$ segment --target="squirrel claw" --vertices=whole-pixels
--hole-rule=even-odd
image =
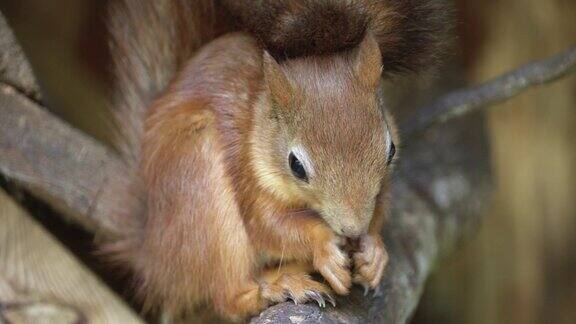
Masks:
[[[328,300],[333,307],[336,307],[336,302],[334,298],[331,294],[326,294],[326,296],[328,299]]]
[[[285,274],[270,283],[264,282],[261,286],[261,293],[263,298],[273,303],[291,301],[296,305],[303,304],[309,302],[315,302],[322,308],[326,308],[326,300],[333,305],[336,305],[328,287],[311,279],[308,274],[304,273],[293,274]]]
[[[326,301],[328,301],[333,307],[337,306],[334,298],[331,294],[327,293],[321,293],[314,291],[310,291],[310,290],[305,293],[307,297],[317,302],[318,304],[321,308],[325,308],[326,306]]]
[[[326,304],[325,303],[324,297],[319,293],[314,291],[306,291],[305,295],[309,298],[317,302],[317,303],[321,308],[325,308]]]
[[[292,296],[289,296],[288,299],[292,301],[294,304],[295,305],[299,305],[298,300]]]
[[[285,300],[290,300],[296,305],[298,305],[298,300],[289,290],[285,290],[284,293]]]
[[[358,274],[357,273],[354,277],[353,282],[359,284],[363,287],[363,296],[366,297],[370,291],[371,288],[369,284],[364,280],[362,276]]]
[[[379,284],[374,290],[373,297],[378,297],[382,296],[382,292],[381,287]]]
[[[370,290],[370,287],[369,286],[364,284],[363,286],[364,290],[364,294],[363,294],[365,298],[367,296]]]

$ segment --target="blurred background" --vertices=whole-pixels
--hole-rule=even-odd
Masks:
[[[412,323],[576,323],[576,74],[556,83],[530,90],[505,103],[489,108],[488,123],[496,187],[492,205],[476,235],[440,264],[428,284]],[[110,135],[105,126],[107,115],[105,108],[110,88],[109,54],[106,49],[106,34],[103,23],[107,0],[0,0],[0,7],[30,59],[52,110],[84,131],[105,142],[110,142]],[[465,71],[463,77],[469,85],[482,82],[527,62],[557,53],[576,43],[576,0],[456,0],[457,14],[457,45],[451,59]]]

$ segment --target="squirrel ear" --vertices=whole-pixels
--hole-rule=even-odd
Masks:
[[[368,32],[357,48],[354,65],[354,71],[361,83],[370,88],[377,88],[382,72],[382,61],[380,49],[378,43],[371,33]]]
[[[264,79],[273,100],[280,105],[284,106],[288,106],[293,97],[293,91],[292,86],[279,64],[267,51],[264,51],[263,56],[263,67]]]

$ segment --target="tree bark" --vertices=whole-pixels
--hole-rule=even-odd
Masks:
[[[116,295],[80,262],[39,224],[10,198],[1,188],[0,190],[0,323],[81,323],[143,323],[136,314]]]
[[[417,305],[427,277],[440,256],[448,253],[475,228],[489,199],[491,186],[489,156],[482,113],[468,115],[459,121],[423,132],[405,147],[393,181],[391,216],[383,234],[390,256],[389,265],[378,296],[363,296],[360,289],[354,289],[350,296],[338,300],[336,308],[321,309],[314,305],[296,305],[285,303],[274,306],[253,319],[251,323],[403,323],[408,320]],[[0,89],[0,173],[23,186],[32,194],[48,202],[58,210],[91,231],[104,233],[104,237],[111,238],[122,234],[115,232],[113,215],[104,212],[113,198],[105,194],[108,179],[126,174],[116,155],[104,146],[49,113],[28,97],[34,91],[12,79],[2,79],[4,83]],[[448,100],[440,100],[431,117],[418,120],[417,127],[407,126],[410,133],[423,129],[439,118],[438,111],[450,111],[467,102]],[[491,102],[487,96],[500,94],[499,86],[515,85],[517,78],[508,78],[506,82],[498,81],[492,93],[481,92],[484,101],[474,102],[475,108]],[[456,95],[460,99],[473,98],[478,96]],[[510,93],[510,97],[531,84]],[[476,90],[462,93],[475,94]]]
[[[338,307],[322,311],[313,305],[294,305],[287,303],[274,306],[252,321],[256,323],[265,323],[272,319],[285,321],[298,320],[302,315],[306,322],[374,322],[401,323],[407,320],[415,308],[430,270],[440,254],[445,253],[476,223],[487,200],[490,186],[489,179],[488,154],[481,120],[477,117],[430,131],[409,146],[404,152],[394,180],[392,214],[383,234],[390,254],[390,262],[382,286],[380,297],[363,297],[357,288],[349,297],[338,300]],[[117,158],[104,147],[47,112],[11,88],[0,91],[0,108],[4,117],[0,123],[0,172],[25,187],[33,194],[48,202],[89,229],[115,235],[110,214],[96,212],[108,203],[101,193],[106,187],[106,179],[122,174]]]

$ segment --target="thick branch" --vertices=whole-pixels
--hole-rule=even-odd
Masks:
[[[366,322],[402,323],[407,320],[416,306],[425,281],[438,255],[445,252],[472,224],[476,223],[489,191],[487,153],[480,119],[471,124],[463,124],[445,129],[431,139],[423,138],[403,152],[403,162],[398,170],[393,192],[393,208],[390,222],[383,233],[390,255],[390,265],[381,288],[383,297],[363,297],[360,290],[354,290],[351,296],[338,301],[338,307],[322,310],[312,305],[294,305],[286,303],[272,307],[254,320],[254,323],[266,323],[271,319],[288,322],[301,316],[309,323]],[[101,145],[52,115],[8,86],[4,86],[0,92],[0,153],[0,173],[19,183],[36,195],[72,217],[74,221],[84,224],[91,230],[105,229],[106,233],[114,233],[113,214],[99,211],[114,203],[111,196],[103,194],[107,189],[107,179],[125,174],[116,156]]]
[[[137,324],[144,323],[124,302],[79,261],[56,239],[2,190],[0,191],[0,323],[116,323]]]
[[[1,12],[0,13],[0,82],[7,83],[18,89],[30,97],[36,100],[40,98],[40,92],[28,61],[24,55],[21,48],[15,39],[13,34]]]
[[[273,320],[286,323],[335,323],[340,322],[359,323],[372,322],[401,323],[407,320],[416,306],[430,269],[440,254],[446,251],[476,223],[486,202],[490,187],[488,157],[481,118],[457,123],[435,131],[434,136],[424,136],[405,150],[393,189],[393,205],[390,221],[383,234],[390,254],[390,264],[381,287],[382,297],[364,297],[355,289],[350,297],[338,301],[340,307],[321,310],[312,305],[294,305],[286,303],[272,307],[253,320],[254,323],[267,323]],[[106,233],[114,233],[113,213],[106,212],[108,206],[115,204],[108,192],[108,179],[126,174],[117,156],[100,144],[52,115],[11,86],[3,85],[0,91],[0,173],[17,182],[91,230],[102,230]],[[567,72],[574,62],[574,49],[568,57],[562,56],[533,64],[474,89],[456,92],[439,100],[405,128],[410,133],[451,117],[512,96],[530,85],[549,81]]]
[[[539,85],[552,82],[576,70],[576,45],[565,52],[543,60],[535,61],[478,86],[452,92],[438,99],[431,104],[423,108],[415,114],[413,118],[403,125],[402,130],[406,137],[423,131],[434,125],[471,112],[486,106],[500,102],[513,97],[532,86]]]
[[[402,152],[402,162],[397,170],[392,193],[392,208],[388,224],[382,233],[391,259],[381,286],[381,297],[363,296],[361,289],[354,289],[350,296],[337,300],[338,307],[322,310],[313,305],[296,305],[285,303],[272,307],[253,320],[251,324],[280,323],[406,323],[416,307],[430,270],[440,256],[447,253],[476,226],[487,204],[491,188],[488,158],[489,154],[484,136],[483,117],[465,120],[434,132],[433,136],[426,136],[413,143]]]
[[[108,180],[117,172],[123,172],[118,158],[107,148],[93,139],[67,124],[24,96],[11,86],[0,83],[0,152],[0,174],[16,182],[57,209],[72,220],[90,230],[111,234],[115,231],[114,226],[109,223],[110,215],[99,206],[100,198]]]
[[[301,316],[307,323],[370,322],[403,323],[407,320],[415,308],[431,267],[437,259],[470,225],[476,222],[489,192],[487,154],[482,135],[481,121],[477,120],[471,125],[463,125],[443,130],[433,140],[425,138],[403,152],[403,162],[398,170],[393,193],[393,209],[390,221],[383,234],[390,254],[390,264],[381,288],[383,297],[364,297],[359,290],[354,290],[350,296],[338,301],[338,307],[322,310],[312,305],[294,305],[287,303],[274,306],[255,319],[253,323],[266,323],[271,319],[289,323]],[[116,156],[103,146],[57,118],[6,84],[0,92],[0,161],[0,173],[15,181],[93,231],[104,229],[106,233],[115,233],[113,213],[106,212],[106,206],[114,204],[113,196],[105,194],[108,190],[107,179],[127,174]]]

